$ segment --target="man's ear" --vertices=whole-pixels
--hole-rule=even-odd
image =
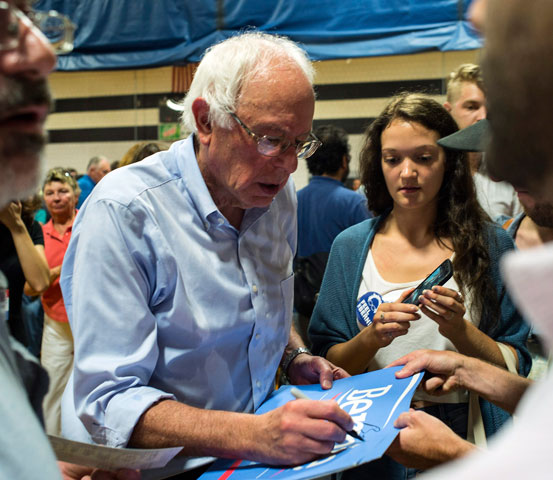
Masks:
[[[208,144],[210,140],[212,132],[211,124],[209,120],[209,106],[203,97],[198,97],[193,101],[192,106],[192,111],[194,116],[197,129],[198,133],[197,132],[198,140],[203,144]]]
[[[349,158],[347,154],[344,154],[342,160],[342,168],[347,169],[349,164]]]
[[[452,107],[450,103],[447,100],[443,105],[445,109],[449,112],[453,111],[452,110]]]

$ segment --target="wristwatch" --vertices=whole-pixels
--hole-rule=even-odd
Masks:
[[[299,355],[303,353],[310,355],[313,355],[308,348],[304,347],[298,347],[287,354],[281,364],[281,370],[286,379],[288,380],[288,369],[293,360]]]

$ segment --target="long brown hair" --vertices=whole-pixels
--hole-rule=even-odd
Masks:
[[[486,225],[490,220],[477,201],[474,184],[465,153],[445,149],[445,169],[443,181],[438,194],[437,213],[433,228],[438,241],[444,245],[442,239],[451,238],[455,255],[453,262],[455,279],[464,296],[469,289],[472,295],[471,314],[475,319],[480,319],[479,329],[489,334],[498,320],[499,300],[489,273],[490,259],[488,251],[488,239]],[[381,135],[394,119],[401,119],[419,124],[430,130],[437,132],[441,138],[459,130],[452,117],[442,105],[426,95],[415,93],[404,93],[393,98],[383,111],[367,129],[360,159],[361,181],[365,188],[369,209],[379,216],[392,209],[393,201],[387,189],[381,166]],[[483,311],[485,307],[490,314],[484,318]]]

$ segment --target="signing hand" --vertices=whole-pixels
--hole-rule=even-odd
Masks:
[[[295,400],[287,403],[283,406],[262,415],[256,416],[255,421],[260,423],[262,429],[258,436],[257,448],[260,450],[247,457],[259,461],[275,465],[298,465],[330,453],[336,443],[341,443],[345,440],[346,432],[353,428],[354,424],[353,419],[332,400]]]
[[[320,383],[323,389],[330,389],[334,380],[351,376],[344,370],[336,366],[324,358],[317,356],[313,356],[306,354],[299,354],[288,367],[288,377],[292,384],[302,385],[309,384]]]
[[[418,298],[421,306],[421,311],[438,324],[440,333],[449,339],[454,331],[461,329],[465,326],[464,316],[466,312],[462,295],[458,291],[441,286],[435,286],[430,290],[424,290],[422,295]]]
[[[448,461],[458,458],[475,449],[474,446],[457,435],[440,420],[424,412],[411,409],[409,412],[402,413],[393,425],[402,429],[386,453],[395,460],[405,466],[421,469],[427,469]]]

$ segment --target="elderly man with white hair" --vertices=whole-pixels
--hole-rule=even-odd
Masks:
[[[320,144],[311,132],[314,109],[313,69],[304,51],[285,38],[259,33],[248,33],[231,38],[211,48],[201,61],[184,104],[183,123],[192,133],[187,139],[174,143],[169,150],[110,174],[95,188],[77,218],[61,275],[63,294],[75,340],[74,370],[62,404],[62,431],[68,437],[115,446],[152,447],[184,446],[184,456],[245,458],[275,464],[299,464],[331,451],[335,442],[342,442],[354,422],[335,402],[297,401],[263,415],[251,415],[272,390],[279,363],[292,383],[321,383],[324,389],[347,374],[324,359],[311,355],[291,326],[293,293],[292,261],[296,250],[296,197],[290,174],[297,168],[298,160],[309,157]],[[183,468],[205,463],[206,459],[187,462]]]

